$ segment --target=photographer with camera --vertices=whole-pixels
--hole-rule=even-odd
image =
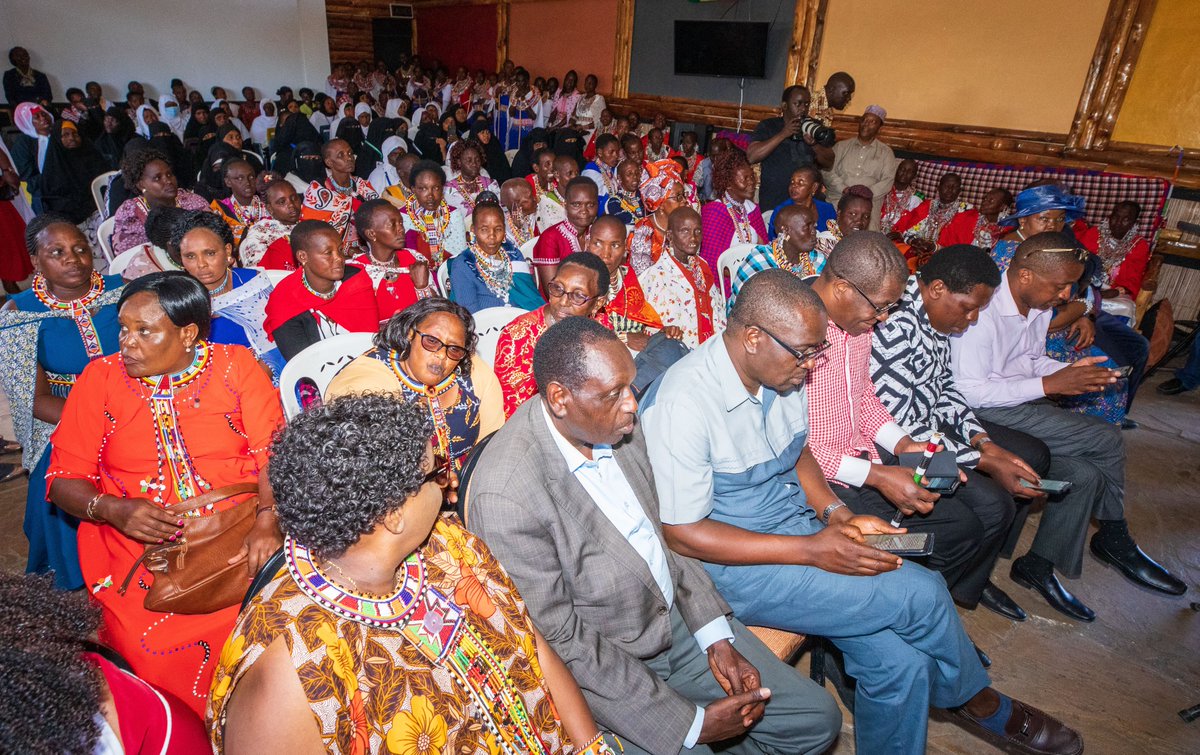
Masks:
[[[803,86],[795,85],[785,89],[782,96],[781,116],[760,121],[755,130],[747,153],[750,163],[762,163],[759,206],[773,208],[788,198],[788,187],[793,171],[802,165],[815,163],[823,168],[832,167],[834,157],[832,147],[836,138],[832,129],[808,117],[808,110],[811,99],[810,91]]]
[[[833,167],[824,173],[828,202],[837,203],[846,187],[862,184],[870,188],[873,196],[873,207],[869,230],[879,230],[882,203],[892,186],[897,162],[892,149],[876,137],[886,118],[886,111],[878,105],[869,105],[860,117],[856,136],[839,141],[833,148],[834,159]]]

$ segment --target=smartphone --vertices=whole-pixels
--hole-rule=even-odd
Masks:
[[[960,484],[960,480],[957,476],[933,477],[926,476],[924,478],[924,487],[928,490],[947,496],[955,492]]]
[[[1131,374],[1133,369],[1132,365],[1127,365],[1117,369],[1116,371],[1119,378],[1128,378]]]
[[[867,545],[896,555],[912,557],[929,555],[933,550],[934,533],[921,532],[923,533],[915,533],[880,535],[865,535],[864,539]]]
[[[1038,486],[1033,485],[1023,479],[1020,481],[1022,486],[1032,489],[1057,494],[1065,493],[1071,489],[1072,485],[1071,481],[1063,481],[1051,480],[1043,478]]]

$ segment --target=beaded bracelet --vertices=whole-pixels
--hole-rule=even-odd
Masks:
[[[95,507],[104,494],[102,492],[96,494],[87,504],[85,508],[85,518],[94,522],[101,522],[105,521],[98,516],[95,511]]]
[[[603,732],[600,732],[581,749],[576,751],[576,755],[616,755],[615,751],[608,745],[604,738]],[[614,736],[620,751],[624,752],[619,740]]]

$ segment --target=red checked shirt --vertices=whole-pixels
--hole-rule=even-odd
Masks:
[[[875,443],[891,451],[906,435],[880,401],[870,376],[871,332],[852,337],[829,320],[827,337],[830,344],[824,359],[810,372],[807,385],[810,419],[809,447],[827,479],[856,487],[864,485],[872,462],[880,461]],[[864,451],[868,458],[860,458]]]

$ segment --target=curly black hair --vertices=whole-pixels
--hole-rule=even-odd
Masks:
[[[724,196],[726,190],[731,183],[736,172],[742,167],[751,168],[750,163],[745,152],[736,147],[732,147],[712,158],[712,184],[713,196],[720,198]]]
[[[469,375],[471,368],[471,359],[475,353],[478,341],[472,314],[464,307],[443,297],[432,297],[421,299],[393,316],[381,326],[373,341],[376,348],[396,351],[400,361],[408,358],[413,344],[408,337],[410,332],[418,327],[430,315],[441,312],[452,314],[463,323],[466,335],[465,347],[468,353],[458,364],[457,369],[464,375]]]
[[[91,753],[101,732],[94,718],[99,709],[103,678],[99,669],[79,655],[88,648],[101,622],[101,610],[82,592],[74,593],[55,590],[52,575],[0,574],[0,674],[5,684],[5,694],[0,695],[0,741],[17,753]]]
[[[38,248],[38,236],[50,226],[58,224],[65,224],[77,227],[73,221],[66,215],[60,212],[52,211],[47,211],[35,217],[26,225],[25,236],[25,243],[30,256],[36,256]]]
[[[390,395],[368,393],[341,397],[299,415],[277,432],[270,449],[269,478],[274,495],[280,531],[311,549],[320,558],[338,557],[420,489],[425,474],[421,466],[435,428],[426,410]]]
[[[137,186],[147,165],[155,161],[161,161],[169,166],[171,165],[169,157],[161,151],[151,146],[143,149],[127,152],[122,159],[120,167],[124,183],[128,190],[136,192]]]
[[[480,142],[473,138],[461,139],[451,148],[450,161],[451,170],[455,173],[461,172],[461,162],[466,151],[473,151],[477,154],[481,167],[486,167],[486,156],[484,148]]]
[[[168,249],[179,249],[184,238],[191,231],[197,229],[205,229],[215,234],[222,244],[234,246],[236,242],[232,229],[224,219],[207,210],[186,211],[172,223]]]

